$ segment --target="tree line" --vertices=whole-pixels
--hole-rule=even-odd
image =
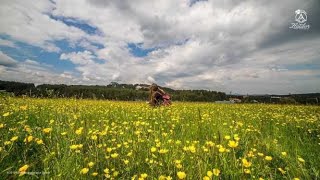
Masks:
[[[0,90],[12,93],[16,96],[25,96],[45,98],[68,98],[91,99],[121,100],[128,101],[147,101],[149,97],[148,85],[144,84],[119,84],[115,82],[112,82],[108,85],[104,86],[96,85],[92,86],[86,85],[69,85],[61,84],[57,85],[49,84],[44,84],[36,86],[32,83],[26,83],[6,81],[0,81]],[[172,100],[181,101],[189,101],[208,102],[212,102],[226,99],[226,94],[222,92],[203,90],[175,90],[170,88],[162,87],[167,92],[172,96]]]
[[[60,84],[56,85],[50,84],[44,84],[36,86],[32,83],[26,83],[7,81],[0,81],[0,93],[3,91],[8,92],[15,96],[25,96],[43,98],[67,98],[90,99],[120,100],[127,101],[148,101],[149,95],[149,85],[145,84],[120,84],[116,82],[112,82],[106,86],[94,85],[70,85]],[[320,104],[320,93],[299,94],[279,95],[227,95],[223,92],[203,90],[176,90],[165,87],[161,88],[171,95],[173,101],[182,101],[205,102],[223,101],[235,98],[241,99],[241,103],[266,103],[289,104]],[[271,98],[276,97],[278,98]]]

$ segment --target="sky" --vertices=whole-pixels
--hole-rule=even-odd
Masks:
[[[67,84],[106,85],[112,82],[137,84],[142,83],[148,84],[153,83],[176,89],[202,89],[244,94],[272,94],[305,93],[320,92],[320,0],[207,0],[108,0],[0,0],[0,80],[24,82],[39,84]],[[307,12],[307,18],[305,24],[310,26],[308,30],[289,28],[295,22],[295,12],[298,8]]]

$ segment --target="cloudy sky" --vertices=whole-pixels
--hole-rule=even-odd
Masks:
[[[113,81],[120,83],[148,83],[155,82],[160,85],[178,89],[203,89],[246,94],[276,93],[280,94],[320,92],[320,0],[253,0],[249,1],[231,0],[210,0],[206,1],[184,0],[63,0],[0,0],[0,79],[23,82],[59,84],[92,84],[106,85]],[[297,30],[289,28],[295,22],[295,12],[298,8],[305,10],[308,18],[306,24],[310,26],[309,30]]]

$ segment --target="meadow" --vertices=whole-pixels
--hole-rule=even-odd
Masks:
[[[43,99],[0,97],[0,179],[32,179],[36,178],[45,179],[158,179],[162,180],[179,179],[202,180],[218,179],[320,179],[320,106],[312,106],[252,104],[226,104],[173,102],[173,106],[167,107],[151,108],[144,102],[124,102],[89,100],[63,99]]]

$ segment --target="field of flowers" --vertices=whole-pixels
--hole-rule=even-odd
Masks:
[[[183,179],[293,179],[316,179],[320,177],[320,106],[268,105],[193,103],[176,102],[170,107],[151,108],[145,102],[123,102],[65,99],[40,99],[0,97],[0,179],[32,179],[36,178],[47,179]]]

